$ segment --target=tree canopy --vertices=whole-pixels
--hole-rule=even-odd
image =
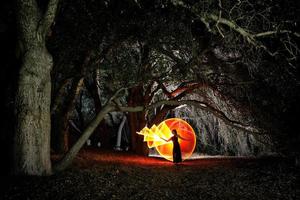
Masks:
[[[291,114],[299,114],[299,39],[299,6],[296,1],[271,0],[265,1],[239,0],[235,1],[213,0],[196,1],[184,0],[125,0],[82,1],[78,0],[46,1],[35,1],[38,15],[32,17],[32,23],[41,18],[42,28],[38,32],[45,37],[47,48],[53,57],[54,63],[51,73],[52,83],[51,104],[52,126],[67,128],[62,118],[70,118],[70,112],[78,102],[78,95],[83,87],[98,92],[91,92],[96,104],[100,104],[97,109],[98,114],[83,134],[86,140],[109,111],[141,112],[140,119],[144,124],[153,123],[169,111],[184,103],[194,106],[210,113],[235,129],[256,135],[270,135],[278,148],[291,152],[297,151],[288,144],[300,141],[296,133],[295,120]],[[48,8],[59,6],[54,20],[55,11]],[[23,19],[16,18],[17,23]],[[228,108],[233,108],[230,114]],[[53,131],[59,130],[52,127]],[[74,153],[78,150],[71,149]]]

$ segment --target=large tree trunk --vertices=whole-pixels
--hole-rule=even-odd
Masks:
[[[143,141],[144,137],[142,135],[138,135],[136,132],[140,131],[146,124],[146,122],[144,118],[144,112],[136,112],[138,113],[133,112],[135,113],[130,113],[128,114],[129,118],[129,125],[131,133],[131,147],[134,152],[141,155],[148,155],[149,151],[149,150],[146,143]]]
[[[18,90],[16,94],[16,106],[17,122],[14,148],[15,152],[14,169],[15,173],[20,174],[29,174],[38,175],[49,174],[51,173],[50,150],[50,112],[51,90],[51,83],[50,72],[52,65],[52,58],[44,46],[32,42],[33,46],[26,53],[23,58],[23,62],[19,76],[18,86]]]
[[[148,155],[149,151],[147,144],[143,141],[143,137],[142,135],[138,135],[136,132],[140,131],[146,124],[145,116],[145,112],[132,112],[128,114],[129,120],[128,118],[131,135],[131,147],[134,152],[138,154],[144,155]],[[142,103],[144,103],[143,88],[142,86],[138,86],[130,89],[130,96],[128,102],[129,107],[133,107]]]
[[[50,72],[53,64],[52,57],[48,52],[46,48],[46,35],[51,25],[54,18],[57,6],[58,0],[50,0],[48,7],[44,15],[42,15],[35,0],[29,0],[27,1],[19,0],[16,2],[17,8],[18,42],[20,55],[22,60],[19,76],[15,105],[17,121],[14,142],[14,173],[18,174],[35,175],[45,175],[51,173],[50,148],[50,128],[51,124],[50,119],[51,83]]]

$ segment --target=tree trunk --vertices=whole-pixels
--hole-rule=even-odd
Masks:
[[[65,100],[57,112],[57,113],[53,114],[52,119],[52,126],[54,129],[52,132],[52,146],[55,152],[58,153],[64,153],[68,151],[69,147],[69,122],[70,114],[74,108],[76,99],[80,92],[83,84],[83,78],[81,77],[75,77],[72,82],[71,88]],[[64,98],[62,97],[56,97],[59,98]]]
[[[144,118],[144,112],[140,113],[140,112],[136,113],[129,113],[129,124],[131,135],[131,147],[134,152],[141,155],[148,155],[149,151],[149,150],[146,143],[143,141],[143,137],[142,135],[138,135],[136,132],[140,131],[146,124],[146,121],[142,118]]]
[[[51,90],[51,79],[50,72],[53,65],[52,57],[48,52],[46,48],[46,36],[54,19],[57,7],[58,0],[49,0],[48,6],[43,16],[35,0],[31,0],[25,1],[21,0],[17,0],[16,4],[17,16],[18,44],[20,54],[22,61],[20,70],[15,102],[16,121],[16,128],[14,140],[14,174],[37,175],[46,175],[51,173],[50,148],[50,129],[51,125],[50,114]]]
[[[51,83],[50,72],[52,65],[52,57],[46,50],[45,46],[34,43],[28,51],[24,54],[23,61],[19,76],[18,87],[16,95],[16,107],[17,121],[14,148],[14,172],[18,174],[40,175],[49,174],[51,173],[50,151],[50,112],[51,90]]]
[[[124,115],[118,129],[117,135],[117,139],[115,147],[116,148],[114,149],[119,151],[123,149],[121,149],[121,145],[122,131],[124,126],[127,118],[126,119],[126,115],[124,112]]]
[[[146,125],[146,121],[144,117],[145,116],[145,112],[141,112],[133,113],[132,112],[128,114],[129,118],[129,120],[128,118],[131,135],[131,147],[134,152],[138,154],[144,155],[148,155],[149,151],[147,145],[143,140],[143,136],[135,133],[139,131]],[[130,91],[130,96],[128,101],[128,105],[133,107],[142,103],[144,103],[143,90],[142,86],[137,86],[139,87],[132,88]]]
[[[68,151],[69,142],[68,131],[68,113],[64,114],[60,112],[52,116],[52,131],[53,129],[51,136],[51,145],[52,149],[54,152],[59,154],[64,153]]]
[[[53,107],[52,124],[52,128],[55,128],[52,132],[52,146],[55,152],[60,153],[64,153],[68,151],[69,147],[69,121],[70,115],[76,104],[76,100],[81,91],[83,84],[84,84],[85,70],[88,65],[90,61],[91,52],[89,50],[86,54],[82,64],[76,66],[78,73],[72,80],[71,87],[68,92],[67,95],[62,92],[58,92],[59,97],[58,95],[55,99]]]

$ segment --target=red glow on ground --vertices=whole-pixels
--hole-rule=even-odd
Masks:
[[[187,160],[183,162],[178,165],[174,165],[174,164],[162,158],[150,157],[133,154],[132,152],[119,152],[106,150],[102,150],[93,148],[87,148],[80,151],[75,160],[74,165],[78,167],[83,168],[102,167],[107,165],[112,166],[120,165],[125,166],[150,167],[166,167],[169,171],[169,169],[173,169],[173,165],[176,169],[178,167],[207,168],[231,166],[236,166],[240,164],[247,163],[247,161],[252,161],[256,159],[250,158],[228,157],[208,158],[204,158],[191,160]],[[51,155],[54,162],[59,160],[59,157]]]
[[[138,155],[131,152],[112,151],[106,150],[100,150],[93,148],[88,148],[90,149],[85,149],[81,150],[76,159],[80,163],[88,166],[85,167],[90,167],[91,163],[97,165],[99,164],[104,165],[117,165],[142,166],[171,166],[174,164],[162,158],[157,158]],[[85,162],[80,162],[81,160]]]

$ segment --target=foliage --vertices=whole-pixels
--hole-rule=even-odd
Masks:
[[[188,82],[205,83],[202,87],[208,87],[212,89],[231,105],[240,107],[241,111],[246,106],[251,110],[256,124],[267,129],[274,129],[286,127],[288,123],[278,125],[278,121],[285,120],[279,113],[289,110],[299,99],[299,94],[294,92],[299,88],[299,35],[297,31],[299,20],[294,18],[300,9],[295,1],[270,0],[266,1],[213,1],[209,0],[201,1],[162,0],[148,1],[144,0],[128,1],[106,0],[108,1],[64,1],[61,6],[61,10],[48,43],[56,62],[53,72],[55,91],[60,87],[62,81],[70,77],[78,76],[89,77],[96,69],[100,69],[101,87],[106,98],[119,88],[130,88],[142,85],[145,93],[150,86],[152,92],[157,90],[156,99],[168,99],[168,95],[163,96],[164,91],[160,83],[168,85],[167,90],[175,86],[180,87]],[[90,58],[88,64],[82,66],[83,61],[86,57]],[[81,66],[85,70],[78,70]]]

